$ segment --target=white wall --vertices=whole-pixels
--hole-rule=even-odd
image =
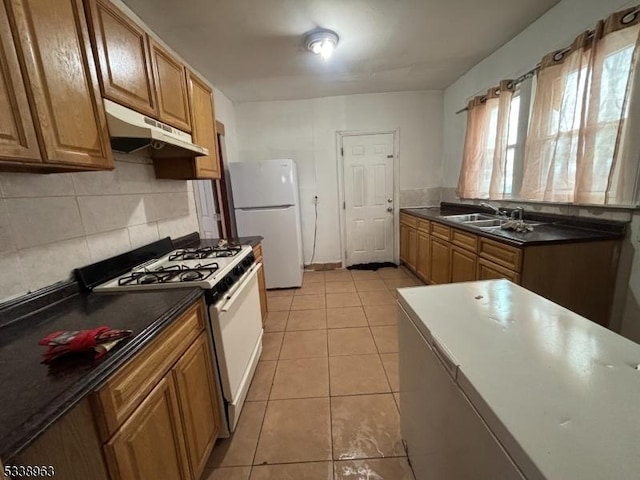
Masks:
[[[190,181],[156,179],[149,158],[137,156],[116,155],[116,170],[110,171],[49,174],[1,173],[0,181],[0,302],[69,278],[73,269],[116,255],[167,236],[175,237],[198,231],[198,222]]]
[[[516,77],[534,67],[546,53],[567,45],[581,32],[592,27],[597,20],[607,17],[612,12],[623,9],[636,3],[625,0],[563,0],[520,34],[477,65],[446,89],[444,96],[444,145],[443,168],[443,200],[454,200],[463,151],[466,122],[466,114],[455,115],[456,111],[464,107],[470,98],[485,91],[502,79]],[[633,215],[629,212],[610,209],[591,209],[567,206],[535,205],[526,208],[568,214],[624,220],[632,220],[631,233],[625,241],[622,254],[611,328],[640,343],[640,214]]]
[[[215,119],[224,124],[225,128],[225,136],[224,140],[225,144],[226,162],[235,162],[239,161],[238,156],[237,132],[235,107],[231,100],[222,92],[216,88],[214,88]]]
[[[338,184],[336,131],[376,131],[399,130],[399,147],[401,206],[435,204],[439,202],[442,177],[442,92],[403,92],[396,93],[353,95],[292,101],[236,103],[239,161],[253,161],[272,158],[293,158],[298,167],[301,202],[304,254],[305,264],[311,261],[314,229],[314,194],[319,196],[317,249],[314,263],[336,262],[341,260],[338,200]]]

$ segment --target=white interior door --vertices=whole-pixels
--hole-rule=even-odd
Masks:
[[[392,262],[394,257],[394,197],[394,136],[390,134],[347,136],[343,138],[345,219],[346,229],[346,265],[375,262]]]
[[[219,238],[218,220],[216,212],[213,188],[213,182],[209,180],[201,180],[199,181],[193,181],[194,194],[195,198],[200,228],[200,232],[201,238]]]

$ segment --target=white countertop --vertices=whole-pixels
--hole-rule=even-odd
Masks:
[[[452,360],[458,367],[456,380],[527,477],[566,480],[640,479],[640,370],[640,346],[572,312],[506,280],[486,281],[400,289],[399,301],[427,339],[432,338],[449,352]]]

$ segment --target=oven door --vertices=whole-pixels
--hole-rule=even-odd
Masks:
[[[210,307],[210,317],[214,342],[224,397],[228,403],[228,410],[229,430],[234,431],[262,350],[262,336],[263,332],[257,275],[262,264],[255,264],[245,275],[230,297],[226,297]]]

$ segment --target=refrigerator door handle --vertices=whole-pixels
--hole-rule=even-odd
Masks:
[[[293,205],[279,205],[275,206],[270,206],[250,207],[238,208],[235,210],[248,211],[255,211],[266,210],[264,211],[273,210],[281,210],[291,208],[295,206]]]

